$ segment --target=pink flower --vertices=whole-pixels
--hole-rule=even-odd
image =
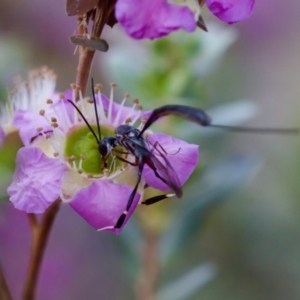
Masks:
[[[139,39],[146,38],[153,39],[165,36],[174,31],[179,29],[183,29],[190,33],[196,29],[196,22],[194,14],[187,6],[183,6],[172,4],[165,0],[118,0],[116,4],[116,18],[124,28],[128,35],[134,38]]]
[[[97,141],[79,114],[71,104],[61,97],[60,101],[48,101],[48,108],[40,112],[38,120],[34,117],[26,118],[28,111],[20,111],[17,125],[27,127],[28,129],[24,138],[28,143],[18,151],[16,169],[11,185],[8,189],[10,200],[16,208],[31,213],[42,213],[58,198],[69,205],[92,226],[99,230],[109,230],[115,233],[119,233],[130,217],[139,203],[144,200],[144,193],[146,186],[165,191],[171,189],[156,177],[153,170],[145,166],[141,182],[122,226],[118,229],[114,227],[119,218],[125,210],[137,178],[137,167],[129,164],[125,164],[111,154],[108,163],[107,169],[103,170],[103,166]],[[96,104],[101,126],[101,137],[114,136],[114,129],[124,123],[133,125],[141,119],[148,116],[149,112],[142,112],[136,100],[131,108],[125,106],[126,95],[121,104],[114,104],[113,99],[113,88],[109,99],[101,93],[100,88],[96,95]],[[183,185],[194,169],[198,161],[198,147],[162,134],[152,134],[148,131],[149,148],[156,142],[160,143],[167,153],[165,155],[178,176],[179,184]],[[89,98],[81,99],[76,103],[97,135],[96,119],[93,105]],[[135,161],[134,157],[129,155],[125,158],[130,161]],[[142,128],[142,121],[138,128]],[[161,158],[159,153],[154,154]]]
[[[235,23],[246,19],[252,14],[254,8],[255,0],[206,0],[206,4],[210,11],[217,17],[221,20],[229,24]]]
[[[37,135],[36,128],[42,124],[43,127],[51,130],[51,126],[44,121],[46,120],[39,115],[39,111],[47,106],[47,99],[51,98],[55,101],[58,101],[59,97],[59,93],[55,92],[56,75],[52,71],[45,67],[31,71],[27,81],[24,81],[19,77],[15,79],[13,92],[9,95],[9,99],[5,104],[0,107],[0,123],[5,135],[14,131],[18,131],[21,138],[24,144],[28,145],[33,137]],[[67,91],[65,94],[66,97],[71,92]]]
[[[163,37],[176,30],[183,29],[188,32],[192,32],[196,29],[197,25],[201,28],[205,29],[205,25],[201,22],[200,6],[197,0],[136,0],[118,0],[116,4],[116,17],[119,22],[124,28],[127,34],[136,39],[141,39],[145,38],[152,39]],[[221,20],[229,24],[241,21],[249,17],[252,13],[255,0],[206,0],[206,5],[211,12]]]

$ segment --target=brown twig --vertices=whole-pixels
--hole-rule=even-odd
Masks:
[[[0,266],[0,299],[3,300],[12,300],[11,294],[10,292],[7,284],[2,270],[1,265]]]
[[[158,253],[159,253],[158,248],[159,236],[156,232],[148,231],[146,230],[145,234],[144,243],[142,250],[142,255],[141,270],[138,279],[136,289],[136,298],[139,300],[156,300],[156,288],[157,280],[160,268],[159,258]]]
[[[57,200],[47,209],[40,224],[39,224],[37,229],[33,231],[33,237],[32,248],[29,266],[26,278],[25,287],[23,293],[23,300],[31,300],[35,299],[35,296],[37,281],[43,257],[48,239],[54,220],[59,208],[60,202],[61,201]],[[30,215],[29,217],[31,225],[35,224],[36,220]]]
[[[92,64],[95,53],[95,50],[83,46],[79,46],[79,60],[77,68],[76,84],[80,89],[83,95],[85,94],[86,87]],[[115,2],[111,3],[107,0],[99,1],[96,11],[94,22],[91,34],[91,37],[96,37],[96,38],[100,37],[104,27],[107,22],[110,12],[111,13],[114,3]],[[81,30],[79,26],[79,34],[84,34]]]
[[[28,216],[30,226],[31,228],[33,241],[34,239],[35,241],[38,233],[39,225],[35,214],[31,213],[29,213]]]
[[[86,87],[91,67],[95,53],[95,50],[90,50],[86,47],[83,52],[80,55],[77,70],[76,85],[81,88],[79,89],[81,90],[83,95],[85,94]]]

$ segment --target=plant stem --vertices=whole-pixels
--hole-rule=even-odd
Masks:
[[[34,300],[35,296],[37,281],[43,257],[48,239],[51,228],[59,208],[60,202],[61,201],[57,200],[47,209],[40,224],[38,226],[35,219],[30,213],[29,218],[31,226],[34,224],[39,227],[30,226],[37,229],[33,229],[33,237],[31,254],[29,266],[26,278],[25,287],[23,293],[23,300]]]
[[[2,270],[1,265],[0,266],[0,299],[5,300],[12,300],[12,298],[7,284]]]
[[[37,221],[36,215],[32,213],[29,213],[28,216],[31,229],[32,234],[32,238],[34,242],[36,240],[39,229],[39,225]]]
[[[136,295],[138,300],[156,300],[156,288],[157,278],[159,273],[160,267],[159,257],[158,255],[159,251],[158,250],[159,234],[150,230],[148,232],[146,228],[144,243],[142,250],[142,255],[141,270],[138,278],[136,290]]]
[[[87,84],[87,83],[90,72],[91,67],[95,53],[95,50],[90,50],[86,47],[80,54],[77,70],[76,85],[76,86],[80,87],[80,90],[84,96]]]
[[[84,96],[93,60],[95,54],[95,50],[83,46],[79,46],[79,60],[77,68],[76,82],[76,86],[80,88],[83,96]],[[99,1],[97,7],[91,35],[92,38],[98,38],[101,34],[110,14],[113,9],[115,3],[110,0],[103,0]],[[86,29],[79,26],[79,34],[84,35]],[[78,94],[77,97],[78,99]]]

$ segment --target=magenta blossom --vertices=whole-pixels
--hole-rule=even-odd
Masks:
[[[146,38],[153,39],[165,36],[171,32],[179,29],[183,29],[190,33],[196,29],[196,21],[195,16],[191,9],[186,6],[183,6],[170,3],[165,0],[118,0],[116,4],[116,18],[125,29],[128,35],[132,36],[134,38],[139,39]],[[200,13],[200,6],[197,4],[199,10]]]
[[[143,201],[145,188],[152,188],[165,191],[169,189],[166,185],[158,180],[152,170],[146,166],[142,175],[142,179],[122,227],[119,229],[113,228],[126,207],[128,199],[131,194],[137,178],[137,167],[119,160],[112,153],[108,161],[107,169],[103,169],[103,165],[96,140],[75,108],[66,99],[62,98],[59,102],[48,101],[48,108],[40,111],[40,124],[33,118],[25,118],[27,111],[19,112],[20,127],[23,119],[24,125],[29,128],[25,137],[25,141],[32,140],[18,151],[16,169],[11,185],[7,188],[10,200],[16,208],[31,213],[42,213],[58,198],[69,205],[92,226],[99,230],[108,230],[119,233],[134,211],[138,204]],[[146,117],[150,114],[143,113],[137,100],[131,108],[124,106],[127,94],[121,104],[113,103],[113,85],[110,100],[101,93],[98,86],[96,96],[96,104],[101,126],[101,137],[114,136],[114,129],[124,123],[132,125]],[[163,134],[153,134],[147,130],[146,135],[150,143],[159,142],[168,154],[166,156],[177,174],[181,185],[188,179],[198,162],[198,146],[184,142]],[[92,127],[96,134],[98,134],[93,103],[89,98],[81,98],[76,104]],[[136,159],[129,154],[126,159],[132,162]],[[140,122],[139,129],[144,125]]]
[[[254,8],[255,0],[206,0],[206,4],[210,11],[221,20],[229,24],[235,23],[243,20],[248,18],[252,13]]]
[[[179,29],[183,29],[188,32],[192,32],[196,29],[197,25],[202,29],[206,29],[200,13],[200,5],[198,0],[118,0],[116,4],[116,17],[119,22],[124,28],[128,35],[136,39],[155,39],[165,36],[174,31]],[[253,10],[255,0],[206,0],[206,4],[208,8],[213,14],[226,23],[231,24],[245,19],[249,17]]]

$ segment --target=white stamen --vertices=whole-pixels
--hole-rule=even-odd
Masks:
[[[113,172],[115,170],[116,164],[116,157],[117,156],[113,155],[111,164],[110,165],[109,171],[108,172],[109,174]]]
[[[79,167],[77,168],[82,169],[83,160],[85,159],[85,155],[81,154],[80,157],[79,163]]]
[[[81,90],[79,90],[79,101],[77,102],[78,104],[79,107],[80,105],[80,109],[82,113],[84,116],[88,116],[88,115],[85,110],[85,107],[83,99]]]
[[[113,83],[111,84],[110,99],[108,113],[108,114],[107,118],[109,123],[112,123],[112,108],[113,104],[114,92],[114,87],[117,85]]]
[[[75,103],[76,99],[76,88],[75,84],[71,84],[72,92],[72,102]],[[75,109],[73,109],[73,123],[74,125],[78,124],[78,117],[79,117],[77,113],[77,110]]]
[[[53,127],[53,132],[54,138],[58,140],[59,141],[63,141],[66,137],[66,136],[65,132],[58,127]]]
[[[49,143],[52,147],[57,154],[58,152],[58,154],[61,158],[61,153],[59,148],[55,145],[54,141],[52,141],[51,137],[48,133],[47,135],[43,132],[41,132],[43,136]]]
[[[141,112],[141,110],[139,110],[136,115],[134,119],[132,120],[131,125],[134,125],[136,121],[140,118]]]
[[[141,122],[137,128],[140,132],[144,126],[145,125]]]
[[[38,112],[40,109],[45,108],[44,103],[45,99],[49,98],[54,93],[56,77],[52,71],[45,67],[31,72],[29,73],[29,82],[22,81],[20,77],[16,78],[14,83],[15,87],[15,91],[10,97],[10,103],[11,101],[13,111],[19,109],[28,110],[32,112]]]
[[[123,109],[125,103],[127,99],[127,97],[125,96],[120,105],[120,107],[118,111],[118,113],[114,121],[113,125],[114,127],[118,126],[120,117],[121,115],[121,113]]]
[[[74,159],[72,162],[72,166],[75,171],[77,170],[76,162]]]
[[[101,90],[99,90],[97,94],[98,98],[99,105],[95,106],[98,108],[98,107],[101,109],[97,109],[99,118],[102,122],[102,123],[106,123],[107,121],[107,120],[104,109],[103,105],[102,98]]]
[[[64,120],[64,122],[66,125],[64,128],[64,129],[69,128],[72,126],[72,123],[66,109],[66,103],[63,98],[62,100],[61,98],[62,104],[62,116]],[[57,115],[56,111],[55,112]]]
[[[112,174],[108,176],[104,176],[109,180],[110,180],[116,177],[121,174],[124,170],[114,170],[116,171]]]
[[[137,104],[138,103],[134,103],[134,104],[127,115],[125,119],[126,121],[126,119],[131,118],[131,117],[133,114],[136,108]]]
[[[45,112],[46,111],[42,110],[38,113],[43,117],[44,117],[44,118],[49,125],[52,126],[52,122],[46,117]]]

